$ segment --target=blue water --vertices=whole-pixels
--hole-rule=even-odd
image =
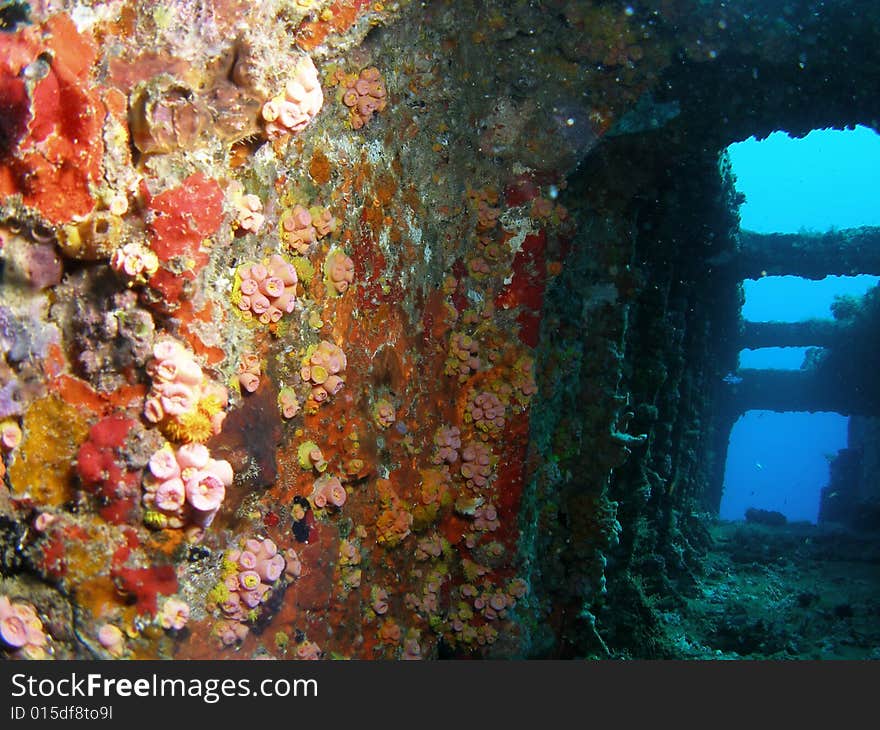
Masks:
[[[830,306],[836,296],[845,294],[861,296],[880,281],[880,276],[861,275],[852,277],[830,276],[820,280],[809,280],[791,276],[770,276],[757,280],[744,280],[745,303],[742,310],[743,318],[749,321],[774,321],[793,322],[808,319],[831,319]]]
[[[760,142],[753,138],[729,147],[738,190],[747,197],[740,211],[742,228],[763,232],[823,231],[866,225],[880,225],[880,136],[864,126],[849,130],[818,130],[798,140],[778,131]],[[831,413],[778,413],[751,410],[738,420],[731,433],[720,514],[723,519],[740,520],[748,507],[780,511],[791,520],[817,521],[820,489],[829,481],[828,457],[846,446],[847,417]],[[799,321],[811,318],[830,319],[830,305],[837,294],[861,295],[878,282],[878,276],[830,277],[817,282],[791,277],[771,277],[745,282],[744,318],[751,321]],[[805,348],[764,348],[740,352],[740,367],[797,369],[802,364]]]
[[[775,132],[759,143],[754,137],[728,148],[739,191],[745,194],[747,200],[740,210],[742,228],[762,232],[797,232],[802,229],[818,231],[880,224],[880,137],[872,129],[857,125],[853,130],[815,130],[802,139],[794,139],[782,132]]]
[[[773,369],[796,370],[801,368],[808,348],[804,347],[769,347],[765,348],[741,350],[739,356],[739,367],[745,369]]]
[[[732,430],[725,476],[725,490],[720,513],[722,519],[741,520],[747,507],[780,511],[793,521],[802,520],[815,522],[818,516],[819,489],[828,482],[829,468],[826,454],[834,454],[846,444],[847,418],[831,413],[776,413],[768,411],[749,411],[739,419]]]

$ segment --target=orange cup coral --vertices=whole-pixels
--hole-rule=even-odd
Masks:
[[[341,348],[334,344],[325,340],[316,347],[310,348],[303,360],[300,372],[302,380],[311,385],[310,397],[316,403],[321,403],[340,391],[345,384],[342,376],[347,365],[347,360],[345,354]]]
[[[325,264],[325,276],[329,291],[337,295],[343,294],[350,286],[354,280],[354,264],[351,258],[346,255],[342,250],[336,249],[328,254]]]
[[[374,113],[383,111],[387,103],[387,93],[385,85],[379,70],[373,66],[362,70],[357,77],[352,75],[345,80],[342,101],[349,110],[349,121],[352,129],[359,129],[369,122]]]
[[[295,268],[280,255],[275,254],[260,263],[249,263],[238,266],[232,299],[245,320],[257,319],[261,324],[277,323],[285,314],[293,311],[296,301],[296,287],[298,280]]]
[[[248,352],[243,354],[237,369],[238,371],[237,375],[239,384],[242,390],[248,393],[252,393],[256,391],[259,386],[261,373],[261,364],[258,356],[252,353]]]

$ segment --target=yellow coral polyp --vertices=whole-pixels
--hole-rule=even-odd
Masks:
[[[152,510],[149,510],[144,513],[143,520],[144,524],[149,528],[159,530],[164,529],[168,523],[168,517],[160,512]]]
[[[160,429],[165,437],[170,441],[181,443],[202,443],[210,438],[213,434],[213,426],[211,416],[206,413],[199,407],[194,411],[185,413],[178,416],[165,418],[160,424]]]
[[[326,368],[320,365],[311,365],[311,380],[318,385],[323,384],[328,378],[329,374]]]
[[[291,262],[295,269],[299,280],[306,285],[308,285],[314,277],[315,271],[313,264],[306,258],[301,256],[295,256],[291,258]]]
[[[179,443],[202,443],[208,440],[214,433],[214,419],[223,409],[223,405],[215,395],[205,395],[193,410],[176,416],[166,417],[159,425],[161,431],[168,440]]]
[[[224,557],[221,563],[220,569],[220,573],[223,578],[238,574],[238,565],[227,557]]]
[[[238,309],[238,305],[241,299],[241,276],[238,270],[242,268],[241,266],[236,269],[234,276],[232,292],[230,294],[230,301],[237,312]],[[239,313],[243,315],[245,313],[241,312]]]
[[[301,359],[302,366],[310,366],[311,362],[311,357],[318,348],[318,344],[311,344],[306,349],[305,353]]]
[[[230,599],[230,591],[224,582],[219,582],[209,591],[206,597],[207,604],[212,604],[221,605]]]
[[[198,408],[199,412],[209,418],[212,418],[223,410],[223,406],[219,398],[214,395],[207,395],[199,401]]]
[[[306,441],[299,446],[297,453],[298,461],[301,467],[308,470],[314,468],[320,471],[326,470],[327,465],[322,456],[317,461],[313,459],[312,455],[317,452],[320,455],[320,449],[314,441]]]

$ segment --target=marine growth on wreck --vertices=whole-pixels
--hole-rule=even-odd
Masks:
[[[860,122],[877,126],[879,6],[850,2],[649,0],[627,3],[596,0],[373,2],[358,0],[62,1],[0,4],[0,243],[2,247],[0,398],[0,655],[11,658],[161,658],[391,659],[681,656],[661,617],[682,609],[704,563],[731,419],[719,383],[734,367],[743,266],[735,194],[721,153],[728,143],[755,133]],[[841,47],[867,54],[846,61]]]

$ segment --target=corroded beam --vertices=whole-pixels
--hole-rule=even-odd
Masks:
[[[838,346],[846,335],[846,327],[837,321],[812,319],[800,322],[758,322],[744,321],[741,326],[741,343],[743,348],[786,347],[799,347],[810,346],[833,347]]]
[[[835,412],[844,415],[867,412],[860,409],[858,387],[842,379],[828,377],[828,372],[808,368],[799,370],[746,369],[738,371],[739,382],[730,386],[735,409],[739,413],[754,410],[813,412]]]
[[[734,262],[742,279],[756,279],[768,275],[789,275],[812,279],[820,279],[830,275],[880,274],[880,227],[862,227],[819,234],[762,234],[746,230],[740,231],[740,251]]]

